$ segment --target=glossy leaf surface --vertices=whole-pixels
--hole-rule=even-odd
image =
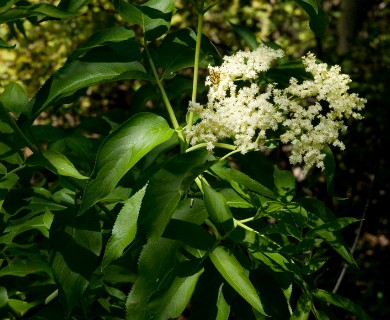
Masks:
[[[228,252],[226,248],[220,246],[215,249],[211,254],[210,252],[210,258],[216,268],[226,281],[254,308],[261,313],[265,315],[264,309],[256,290],[249,278],[247,272],[244,268],[234,256],[233,254]]]
[[[80,215],[84,212],[98,201],[109,194],[116,186],[119,181],[124,175],[128,171],[145,155],[154,148],[170,138],[174,132],[163,118],[150,113],[140,113],[126,121],[105,140],[99,150],[94,171],[94,177],[87,185],[83,197],[83,201],[80,210]]]

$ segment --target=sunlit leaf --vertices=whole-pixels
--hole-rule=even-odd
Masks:
[[[273,192],[259,182],[251,178],[242,172],[235,169],[228,167],[227,161],[219,161],[212,167],[212,171],[216,174],[221,178],[229,181],[231,180],[238,183],[259,194],[269,198],[274,198]]]
[[[289,260],[279,253],[275,252],[263,252],[257,251],[259,252],[251,252],[252,256],[260,261],[270,268],[272,270],[276,272],[280,272],[285,271],[290,272],[295,274],[299,274],[300,272],[298,266],[293,263],[293,262]]]
[[[323,237],[325,240],[328,235],[328,233],[332,233],[333,232],[338,231],[353,223],[361,221],[359,219],[348,217],[344,218],[340,218],[336,219],[335,220],[321,225],[307,232],[305,236],[307,237],[311,237],[318,236]]]
[[[140,5],[131,4],[122,0],[115,0],[114,2],[115,8],[122,18],[131,23],[139,25],[142,27],[145,35],[145,39],[151,41],[161,36],[168,31],[175,6],[173,0],[150,0]]]
[[[228,189],[224,189],[220,191],[220,195],[221,194],[225,197],[227,205],[230,207],[239,208],[253,208],[253,206],[236,192],[233,189],[229,188]]]
[[[290,320],[307,320],[309,319],[312,302],[309,295],[305,293],[302,293],[298,300],[296,308],[290,318]]]
[[[217,311],[216,320],[227,320],[229,319],[230,311],[230,305],[227,303],[223,294],[223,285],[222,283],[218,291],[218,296],[216,304],[217,306]]]
[[[229,235],[229,237],[251,249],[251,250],[256,251],[260,250],[261,251],[271,252],[277,250],[280,246],[272,240],[266,235],[255,230],[250,230],[242,228],[235,228]]]
[[[1,0],[0,7],[0,13],[6,12],[9,8],[11,8],[15,1],[16,0],[3,0],[2,2]]]
[[[48,238],[49,236],[49,230],[46,225],[44,221],[44,214],[37,215],[31,214],[28,218],[24,217],[13,221],[12,225],[10,225],[4,229],[4,234],[0,238],[0,242],[6,244],[11,244],[15,237],[27,231],[36,230],[40,231],[42,235]]]
[[[247,271],[239,262],[234,256],[233,254],[228,252],[226,248],[219,246],[210,254],[210,258],[216,268],[223,277],[251,306],[262,314],[266,315],[264,311],[262,303],[257,293],[255,288],[247,275]]]
[[[30,102],[29,106],[32,110],[32,119],[34,119],[45,109],[49,106],[56,103],[62,98],[69,97],[79,90],[104,81],[114,81],[124,79],[143,78],[148,77],[143,66],[137,61],[95,61],[82,61],[77,60],[67,63],[45,82],[34,98]],[[114,53],[106,59],[113,59]]]
[[[0,158],[1,160],[9,163],[12,164],[22,165],[23,163],[23,159],[19,150],[17,150],[16,146],[13,146],[11,141],[6,141],[4,140],[0,142]]]
[[[145,194],[146,186],[140,190],[126,201],[125,201],[124,205],[118,215],[112,230],[112,234],[107,243],[103,258],[102,267],[103,269],[110,263],[114,260],[120,257],[125,249],[134,239],[136,235],[137,227],[138,216],[142,201]]]
[[[88,177],[84,176],[78,172],[78,171],[70,161],[66,157],[66,156],[59,152],[50,150],[44,150],[42,153],[43,157],[47,159],[54,167],[59,175],[67,176],[78,179],[88,179]]]
[[[9,306],[18,317],[21,317],[26,314],[27,311],[32,308],[39,303],[37,302],[29,303],[29,302],[21,300],[11,298],[8,300],[8,304]]]
[[[0,101],[8,111],[11,111],[18,114],[21,113],[28,113],[28,109],[27,107],[29,100],[27,95],[23,88],[19,84],[15,82],[10,82],[5,88],[3,92],[0,96]]]
[[[1,24],[19,19],[31,17],[36,16],[45,16],[62,19],[73,17],[76,13],[66,11],[62,9],[50,4],[40,3],[41,4],[36,4],[28,6],[20,6],[13,8],[9,9],[5,12],[0,15],[0,24]]]
[[[229,233],[234,227],[234,222],[233,216],[229,208],[223,195],[219,193],[215,190],[202,181],[202,187],[204,195],[204,203],[210,218],[216,225],[220,229],[225,233]]]
[[[98,201],[108,195],[114,189],[121,178],[146,154],[154,148],[170,138],[174,132],[163,118],[154,114],[148,113],[139,113],[123,123],[119,128],[109,135],[100,147],[95,166],[93,179],[88,183],[84,192],[83,199],[79,214],[83,213]]]

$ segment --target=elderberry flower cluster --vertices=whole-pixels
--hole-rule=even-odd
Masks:
[[[360,111],[364,108],[366,100],[348,92],[348,85],[351,81],[348,75],[342,74],[339,66],[328,67],[326,63],[316,63],[316,57],[311,53],[302,58],[303,65],[312,78],[299,83],[297,79],[291,78],[289,84],[286,88],[280,88],[276,83],[260,86],[258,82],[259,77],[271,67],[273,61],[283,56],[282,50],[276,50],[262,45],[252,52],[245,52],[241,51],[234,55],[225,57],[221,66],[213,67],[209,66],[209,75],[206,79],[206,84],[209,88],[207,105],[203,106],[198,103],[190,102],[189,111],[194,112],[200,120],[185,133],[192,146],[204,142],[208,150],[213,150],[216,144],[231,138],[238,151],[244,154],[252,150],[259,150],[260,146],[265,142],[270,131],[281,132],[279,139],[283,144],[291,144],[292,148],[289,159],[292,164],[304,163],[304,172],[315,166],[324,169],[324,147],[328,144],[344,149],[344,144],[338,139],[340,134],[346,130],[345,121],[349,118],[361,119]]]

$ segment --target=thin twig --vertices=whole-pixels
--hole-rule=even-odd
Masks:
[[[353,256],[353,254],[355,250],[362,231],[364,221],[368,208],[371,198],[374,180],[375,180],[375,175],[374,175],[371,180],[370,188],[369,188],[367,200],[366,200],[365,204],[360,223],[359,224],[353,244],[351,248],[351,253]],[[348,264],[344,262],[344,264],[340,274],[332,291],[335,294],[338,290],[349,266]]]

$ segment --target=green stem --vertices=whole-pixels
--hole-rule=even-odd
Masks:
[[[6,118],[7,122],[12,128],[19,137],[23,140],[26,145],[33,153],[37,153],[39,152],[39,148],[34,145],[27,137],[22,131],[11,116],[7,110],[6,111],[2,103],[0,103],[0,110],[4,115]]]
[[[228,144],[222,143],[217,143],[216,142],[215,147],[229,150],[236,151],[236,146]],[[187,149],[186,152],[190,152],[198,149],[205,148],[207,147],[207,143],[201,143]]]
[[[149,63],[151,67],[155,80],[160,91],[166,108],[173,126],[177,133],[180,144],[180,148],[182,153],[186,152],[185,151],[186,145],[184,137],[181,129],[174,112],[171,104],[164,88],[158,74],[151,56],[146,43],[145,43],[144,47],[148,58]]]
[[[197,38],[196,43],[195,57],[194,66],[193,85],[192,96],[192,102],[196,102],[197,90],[198,79],[199,73],[199,60],[200,56],[201,40],[202,35],[203,19],[203,14],[202,10],[199,10],[198,14]],[[192,126],[193,123],[194,113],[195,112],[191,111],[188,118],[187,129],[190,130]]]
[[[242,222],[244,220],[238,220],[234,219],[234,225],[237,226],[238,226],[246,230],[253,232],[257,234],[261,237],[266,238],[268,242],[269,242],[280,248],[281,246],[277,243],[264,235],[259,233],[259,232],[254,229],[250,227],[249,227]]]
[[[240,152],[239,150],[233,150],[232,152],[228,153],[219,160],[221,160],[225,159],[234,154]]]
[[[254,219],[254,217],[249,218],[240,220],[237,221],[240,222],[242,224],[246,223],[247,222],[253,221]]]
[[[159,77],[153,61],[150,54],[146,43],[144,46],[146,54],[147,54],[148,60],[150,64],[154,77],[162,95],[163,100],[167,110],[173,126],[176,131],[179,127],[179,124],[177,120],[174,112],[166,93],[165,90],[162,85],[161,81]]]

